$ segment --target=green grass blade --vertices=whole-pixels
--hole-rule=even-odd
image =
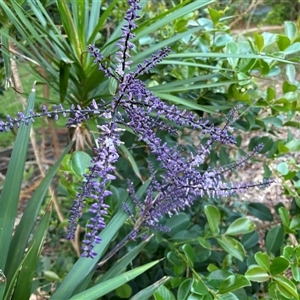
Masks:
[[[7,36],[9,35],[9,28],[5,27],[1,30],[5,31],[6,34],[1,34],[1,41],[2,45],[0,47],[3,48],[4,48],[2,52],[3,54],[3,61],[5,73],[5,76],[6,80],[10,79],[11,75],[11,69],[10,56],[8,52],[9,46],[9,40]]]
[[[0,250],[0,270],[4,270],[7,263],[7,258],[15,220],[16,217],[23,175],[26,159],[29,140],[30,129],[30,125],[21,124],[16,139],[8,167],[8,170],[6,176],[0,199]],[[33,109],[34,105],[36,91],[34,85],[29,96],[27,106],[24,114],[28,117],[30,109]],[[3,291],[0,285],[0,300],[3,296]]]
[[[69,39],[73,49],[76,53],[77,59],[79,59],[82,52],[86,50],[87,49],[81,49],[81,47],[78,35],[74,21],[72,17],[72,14],[68,6],[68,2],[66,1],[62,1],[58,0],[56,1],[58,9],[60,13],[64,28]],[[76,2],[78,1],[72,1],[72,3]]]
[[[6,267],[5,272],[8,283],[13,279],[14,274],[23,258],[24,253],[27,246],[30,235],[35,224],[36,219],[42,203],[47,192],[51,182],[57,171],[63,159],[72,147],[73,143],[70,143],[63,153],[61,155],[56,162],[48,171],[46,175],[41,182],[35,191],[27,204],[22,217],[19,224],[16,229],[14,235],[12,239],[8,256],[8,261],[10,262]]]
[[[92,36],[94,31],[95,31],[97,24],[99,24],[100,18],[100,12],[102,1],[98,0],[100,1],[92,1],[91,5],[89,18],[87,28],[88,32],[87,33],[88,43],[93,43],[94,41],[94,37],[93,39]],[[96,31],[95,37],[97,33],[101,29],[103,24],[100,24],[100,26],[99,30]],[[92,37],[92,40],[91,42],[90,40]]]
[[[250,54],[243,54],[223,53],[206,53],[200,52],[188,53],[184,52],[186,53],[171,54],[167,57],[170,58],[175,58],[179,59],[186,58],[197,58],[201,59],[206,58],[225,58],[223,59],[232,58],[248,58],[261,59],[265,59],[277,61],[287,63],[295,64],[299,64],[299,63],[283,59],[276,57],[266,55]]]
[[[95,39],[97,34],[102,28],[104,24],[107,20],[111,12],[119,0],[115,0],[111,2],[111,3],[101,16],[99,20],[97,20],[97,24],[93,27],[92,26],[93,31],[92,31],[91,35],[88,35],[88,44],[92,44],[95,43]],[[120,26],[119,24],[118,28]]]
[[[161,260],[157,260],[142,266],[136,268],[130,271],[124,273],[118,276],[101,283],[81,293],[70,298],[70,300],[89,300],[98,299],[98,298],[103,296],[119,287],[125,283],[128,282],[146,271],[158,263]]]
[[[154,32],[171,22],[180,18],[196,10],[213,3],[214,2],[216,1],[213,0],[209,0],[205,1],[192,1],[192,3],[190,3],[182,7],[180,6],[177,7],[181,7],[170,14],[167,14],[163,13],[162,16],[158,15],[157,17],[157,21],[150,25],[145,27],[141,26],[142,30],[138,30],[136,36],[134,40],[137,40]],[[191,1],[186,1],[187,3]],[[199,27],[198,30],[199,32]]]
[[[195,101],[190,101],[186,99],[181,98],[173,95],[156,92],[154,92],[155,95],[160,98],[163,99],[170,101],[178,105],[182,105],[185,107],[190,109],[202,111],[210,113],[214,113],[221,108],[218,107],[210,106],[203,105],[200,105],[194,102]]]
[[[48,211],[42,219],[38,226],[37,230],[34,232],[33,237],[30,243],[29,248],[28,254],[24,260],[20,270],[16,285],[15,286],[13,295],[12,300],[25,299],[29,299],[31,294],[31,290],[33,281],[33,277],[36,269],[40,254],[42,250],[49,224],[51,213],[50,209]]]

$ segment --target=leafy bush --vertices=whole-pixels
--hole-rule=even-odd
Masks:
[[[219,196],[230,195],[256,186],[261,187],[271,182],[265,179],[261,184],[236,182],[228,176],[249,159],[251,163],[259,148],[263,154],[264,178],[270,178],[273,160],[278,156],[299,151],[299,141],[289,132],[287,139],[276,138],[277,128],[300,127],[296,117],[299,110],[299,84],[296,74],[299,58],[299,28],[292,22],[285,22],[285,34],[255,34],[253,38],[233,37],[222,21],[223,13],[209,7],[209,18],[198,17],[198,13],[184,15],[203,7],[204,3],[186,2],[161,13],[154,19],[134,25],[137,1],[130,1],[131,7],[127,14],[127,26],[118,27],[100,51],[90,45],[88,51],[95,59],[90,59],[85,51],[88,43],[84,38],[80,47],[76,48],[77,39],[83,31],[82,24],[92,22],[96,28],[90,28],[90,43],[106,19],[105,13],[98,21],[99,8],[91,7],[89,19],[74,13],[84,9],[78,1],[70,6],[58,2],[58,6],[71,47],[65,41],[47,15],[43,3],[37,1],[37,6],[29,4],[31,10],[27,11],[14,1],[9,6],[1,1],[0,5],[26,41],[26,46],[10,36],[6,28],[1,31],[4,38],[11,39],[27,54],[52,73],[40,79],[50,84],[73,107],[64,109],[60,103],[51,110],[43,105],[41,113],[34,113],[35,86],[30,94],[26,112],[0,123],[2,131],[20,125],[0,201],[0,240],[9,241],[1,244],[1,270],[0,291],[1,299],[27,297],[39,287],[54,299],[117,299],[122,298],[141,299],[232,299],[263,298],[257,294],[261,289],[267,299],[298,299],[299,267],[299,166],[294,160],[279,162],[275,175],[280,176],[287,193],[293,197],[292,207],[288,208],[280,203],[274,208],[279,220],[260,235],[250,214],[262,221],[276,220],[269,207],[262,203],[249,203],[241,210],[219,202]],[[27,205],[20,224],[13,230],[28,142],[29,128],[34,118],[48,116],[56,119],[67,113],[71,114],[67,125],[86,123],[97,132],[95,153],[79,151],[69,154],[70,144],[55,165],[49,171]],[[69,207],[76,198],[72,209],[69,235],[77,244],[84,239],[84,255],[95,258],[80,257],[73,265],[74,258],[67,253],[55,254],[60,256],[50,263],[45,255],[39,260],[50,221],[51,203],[44,204],[44,213],[35,225],[48,187],[59,166],[60,183],[58,191],[63,204]],[[245,133],[240,134],[236,143],[228,132],[229,126],[238,131],[254,132],[256,136],[250,140],[250,155],[240,147]],[[259,81],[277,76],[284,71],[281,96],[271,86],[262,92]],[[113,60],[113,42],[121,36],[117,61]],[[34,24],[32,37],[19,24]],[[58,62],[68,56],[68,69]],[[9,67],[9,53],[5,47],[3,53]],[[192,134],[181,131],[182,127],[192,127]],[[46,60],[53,49],[57,50],[51,61]],[[173,33],[164,36],[165,24]],[[42,23],[47,20],[45,28],[35,22],[35,17]],[[155,37],[165,38],[157,43],[152,37],[156,29]],[[236,120],[233,114],[241,111],[240,102],[244,107]],[[44,41],[45,34],[51,43],[52,49]],[[35,272],[41,278],[32,284]],[[29,50],[38,47],[40,52],[33,54]],[[211,148],[214,141],[219,143],[218,148]],[[178,146],[178,131],[183,142]],[[195,140],[203,146],[195,148]],[[113,1],[106,11],[113,9]],[[93,97],[104,101],[94,102]],[[256,146],[263,141],[264,147]],[[139,238],[146,233],[143,241]],[[54,76],[58,70],[60,77]],[[95,198],[101,201],[95,204]]]

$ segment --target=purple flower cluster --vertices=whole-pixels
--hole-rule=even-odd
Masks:
[[[138,211],[137,220],[126,205],[125,210],[132,215],[134,222],[134,232],[138,233],[142,226],[155,229],[166,230],[159,225],[160,219],[165,215],[171,216],[191,205],[200,196],[222,197],[245,191],[253,187],[261,188],[271,184],[271,179],[256,183],[227,182],[222,179],[230,171],[239,167],[248,159],[261,150],[261,145],[255,148],[251,154],[231,165],[217,169],[209,169],[203,172],[199,168],[211,150],[214,142],[225,144],[236,144],[235,139],[227,130],[237,108],[229,114],[226,124],[221,128],[215,127],[193,113],[165,103],[148,90],[146,84],[137,78],[138,76],[147,73],[167,56],[171,52],[170,48],[163,48],[142,63],[137,64],[136,70],[131,70],[130,50],[135,46],[130,40],[134,37],[133,30],[137,27],[134,21],[138,18],[137,11],[141,9],[137,0],[129,0],[129,8],[125,17],[126,24],[122,27],[122,35],[117,44],[119,50],[116,54],[117,67],[113,70],[106,65],[101,52],[92,45],[88,46],[88,51],[101,71],[108,77],[113,77],[118,83],[117,94],[112,97],[111,103],[104,102],[100,105],[93,101],[91,107],[82,108],[78,106],[65,109],[60,105],[50,112],[44,106],[41,113],[30,112],[28,117],[19,112],[16,120],[8,116],[6,122],[0,121],[0,132],[9,130],[23,122],[27,124],[34,121],[35,117],[46,116],[57,118],[61,115],[71,114],[66,126],[83,122],[92,115],[98,115],[103,121],[104,125],[99,126],[100,136],[97,141],[96,154],[89,169],[89,173],[84,176],[84,182],[75,199],[71,211],[67,238],[74,239],[78,221],[87,202],[93,202],[89,209],[93,216],[87,225],[85,237],[83,241],[83,256],[94,258],[96,254],[93,249],[96,244],[102,242],[98,234],[105,226],[104,217],[107,213],[108,206],[104,199],[112,193],[107,188],[110,181],[115,179],[115,164],[118,159],[117,147],[122,143],[121,136],[124,127],[128,128],[138,136],[139,140],[144,142],[155,156],[163,173],[158,179],[153,166],[149,162],[149,168],[152,180],[144,199],[139,199],[135,192],[133,184],[128,182],[129,191]],[[200,131],[209,137],[208,141],[193,153],[189,153],[179,147],[171,147],[157,135],[157,131],[164,130],[171,134],[176,134],[178,126],[191,128]]]

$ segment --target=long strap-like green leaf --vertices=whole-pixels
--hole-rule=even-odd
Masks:
[[[7,258],[16,216],[17,216],[17,211],[23,175],[27,153],[30,130],[30,125],[21,124],[16,139],[10,160],[6,177],[0,199],[0,270],[4,270],[7,263]],[[34,85],[29,96],[25,114],[28,117],[30,109],[33,109],[34,105],[36,91]],[[3,299],[4,288],[1,284],[0,287],[0,299]]]

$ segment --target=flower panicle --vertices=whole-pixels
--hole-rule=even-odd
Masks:
[[[72,105],[70,109],[65,109],[61,104],[57,105],[53,105],[52,109],[50,111],[44,104],[42,107],[40,112],[35,112],[32,110],[30,110],[28,115],[26,115],[22,112],[18,112],[16,118],[12,118],[9,114],[7,117],[7,121],[0,120],[0,132],[7,132],[16,128],[19,128],[21,124],[25,124],[27,126],[32,123],[33,123],[36,118],[45,117],[52,118],[57,121],[60,115],[66,118],[68,114],[70,116],[66,124],[66,127],[70,127],[72,125],[80,124],[88,119],[92,116],[98,115],[101,116],[106,112],[105,108],[106,104],[102,105],[97,104],[96,100],[92,100],[91,108],[88,106],[83,109],[80,105]]]

